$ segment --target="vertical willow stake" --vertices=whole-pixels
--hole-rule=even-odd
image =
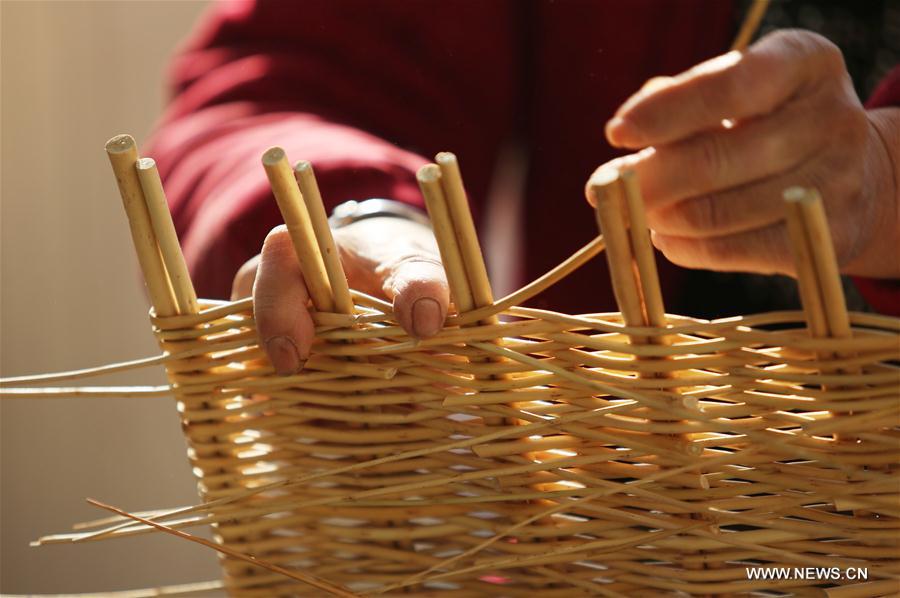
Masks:
[[[283,148],[273,147],[266,151],[261,159],[275,197],[291,238],[313,304],[318,311],[334,312],[334,301],[331,287],[310,216]]]
[[[129,135],[119,135],[109,140],[106,144],[105,148],[113,170],[128,220],[132,238],[142,272],[155,313],[162,317],[176,315],[177,309],[173,293],[159,248],[136,169],[138,154],[135,140]]]

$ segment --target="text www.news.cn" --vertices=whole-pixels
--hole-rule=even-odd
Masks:
[[[745,572],[748,580],[806,580],[829,581],[868,581],[868,568],[812,567],[761,567],[746,567]]]

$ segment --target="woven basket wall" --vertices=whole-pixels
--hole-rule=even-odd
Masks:
[[[318,195],[310,169],[301,164],[296,182],[282,152],[263,159],[299,255],[318,255],[319,272],[303,272],[308,284],[328,285],[333,307],[315,309],[316,338],[311,359],[297,376],[276,376],[258,343],[251,301],[196,301],[152,161],[138,161],[133,139],[119,136],[107,144],[154,307],[151,320],[164,355],[143,362],[100,368],[93,373],[163,364],[171,385],[156,393],[175,397],[203,502],[189,508],[143,514],[166,526],[184,530],[210,523],[223,550],[224,587],[231,596],[409,595],[420,596],[632,596],[791,593],[795,595],[874,596],[897,592],[900,573],[900,319],[845,311],[830,291],[837,277],[828,246],[795,247],[805,310],[705,321],[663,314],[654,272],[642,256],[651,255],[632,178],[595,182],[599,211],[623,208],[631,228],[603,225],[604,233],[547,276],[496,302],[478,273],[484,266],[465,252],[477,244],[453,156],[420,177],[457,308],[436,338],[415,342],[397,325],[390,304],[346,289]],[[516,307],[598,255],[605,247],[622,313],[571,315]],[[748,570],[774,566],[865,571],[866,579],[748,579]],[[84,531],[41,538],[42,543],[111,538],[155,531],[125,517]],[[93,372],[4,380],[4,396],[77,395],[77,389],[11,389],[10,384],[85,377]]]
[[[765,564],[795,567],[865,567],[873,581],[877,572],[896,574],[898,565],[898,379],[896,366],[900,321],[854,313],[855,339],[843,346],[858,356],[815,361],[814,351],[833,349],[833,342],[809,339],[800,313],[781,313],[715,322],[673,319],[671,346],[631,345],[617,315],[571,316],[512,308],[508,324],[445,330],[435,339],[413,345],[387,315],[360,306],[365,324],[320,327],[309,373],[275,380],[255,347],[175,360],[167,366],[180,387],[185,430],[205,498],[216,499],[283,480],[293,483],[209,511],[225,543],[280,565],[300,568],[360,592],[403,582],[456,556],[460,559],[425,576],[433,581],[412,587],[414,595],[493,596],[658,595],[670,590],[704,594],[811,587],[822,582],[747,581],[745,568]],[[253,338],[252,319],[245,303],[213,308],[194,318],[156,319],[159,337],[168,340],[220,329],[219,336],[184,341],[184,351],[205,353]],[[242,562],[224,561],[233,595],[310,594],[303,587]],[[482,358],[499,338],[504,363],[478,363]],[[362,357],[341,370],[346,356]],[[863,369],[850,378],[840,368]]]

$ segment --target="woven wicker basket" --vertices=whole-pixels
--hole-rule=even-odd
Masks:
[[[587,185],[604,233],[540,280],[497,302],[491,296],[455,158],[443,153],[419,174],[457,310],[435,338],[415,343],[398,327],[389,304],[347,289],[310,165],[301,162],[293,173],[282,151],[273,148],[262,158],[310,286],[317,328],[313,355],[300,375],[277,377],[257,343],[250,299],[227,303],[195,299],[152,160],[139,160],[132,138],[122,135],[107,144],[153,304],[152,325],[165,354],[150,360],[15,382],[55,381],[119,369],[164,364],[171,386],[158,391],[115,389],[108,392],[172,394],[177,402],[203,502],[193,507],[101,520],[92,530],[41,538],[41,543],[89,540],[212,524],[223,557],[224,585],[232,596],[404,595],[427,596],[628,596],[740,594],[758,592],[870,597],[898,591],[900,529],[900,374],[900,319],[846,312],[820,203],[813,193],[790,191],[787,212],[805,310],[708,321],[665,315],[634,175],[600,172]],[[573,315],[516,307],[598,255],[605,248],[621,313]],[[5,381],[5,396],[104,393],[103,389],[17,389]],[[748,571],[779,566],[792,569],[788,579],[753,579]]]

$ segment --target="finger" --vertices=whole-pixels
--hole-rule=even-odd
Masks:
[[[336,231],[336,238],[348,278],[356,289],[372,289],[371,294],[382,294],[393,302],[394,312],[400,324],[411,337],[423,339],[435,335],[442,327],[448,310],[449,294],[447,279],[439,258],[439,253],[433,233],[427,226],[403,219],[387,217],[361,220]]]
[[[786,185],[780,176],[773,180],[687,199],[660,209],[647,212],[648,226],[657,233],[662,235],[701,239],[735,234],[767,226],[776,222],[785,216],[779,192],[791,185]]]
[[[789,275],[794,270],[786,227],[782,221],[766,227],[726,236],[700,239],[664,235],[653,232],[651,236],[654,245],[673,263],[688,268],[728,271],[751,272],[766,274],[780,273]]]
[[[259,263],[260,256],[256,255],[244,263],[235,275],[232,286],[231,299],[233,301],[251,296],[254,283]]]
[[[286,227],[282,225],[272,230],[267,237],[263,246],[253,291],[254,311],[259,338],[277,373],[284,375],[294,374],[302,368],[309,354],[314,334],[314,325],[308,309],[309,295]]]
[[[783,189],[793,186],[817,186],[821,177],[813,164],[807,164],[787,175],[780,175],[759,180],[749,184],[682,200],[647,212],[648,226],[660,235],[693,238],[705,238],[725,236],[766,227],[782,220],[786,214],[782,198]]]
[[[656,209],[686,199],[718,192],[790,171],[821,150],[828,141],[829,132],[818,119],[829,110],[823,106],[821,114],[812,109],[822,104],[817,95],[792,104],[770,115],[742,122],[730,130],[720,129],[700,134],[683,141],[647,149],[636,155],[630,162],[637,172],[641,185],[641,189],[649,209]],[[818,114],[816,120],[809,118],[812,113]]]
[[[449,307],[449,289],[445,271],[437,258],[424,255],[419,255],[401,260],[387,267],[384,282],[384,293],[393,300],[394,312],[401,326],[414,338],[423,339],[433,336],[439,332],[443,326]]]
[[[724,119],[744,119],[769,113],[804,88],[819,80],[826,73],[843,70],[843,57],[835,45],[820,36],[806,32],[786,30],[767,35],[744,53],[731,52],[702,63],[679,75],[651,86],[646,86],[624,103],[606,126],[606,134],[610,143],[617,147],[638,148],[674,142],[702,131],[719,128]]]

